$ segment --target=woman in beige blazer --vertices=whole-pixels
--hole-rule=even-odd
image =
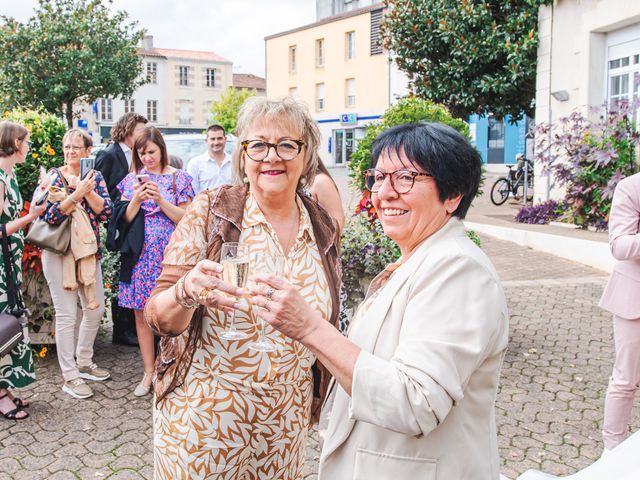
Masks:
[[[605,398],[603,424],[602,429],[605,452],[614,448],[628,436],[628,425],[636,392],[640,383],[640,285],[640,174],[635,174],[619,182],[614,193],[609,219],[609,241],[612,254],[617,262],[600,301],[600,306],[613,314],[615,353],[615,362]]]
[[[270,324],[307,346],[328,368],[336,379],[324,405],[326,426],[318,476],[327,480],[358,479],[496,480],[500,476],[494,409],[501,364],[508,340],[508,316],[505,298],[496,272],[486,255],[469,240],[461,223],[478,189],[482,161],[477,152],[457,131],[438,123],[400,125],[383,132],[374,142],[372,168],[366,172],[366,185],[386,234],[400,246],[402,257],[375,278],[353,321],[347,339],[334,329],[326,327],[289,284],[273,276],[255,276],[264,286],[252,288],[252,300]]]

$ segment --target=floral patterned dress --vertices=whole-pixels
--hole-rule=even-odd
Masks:
[[[144,226],[145,234],[143,247],[139,258],[132,271],[131,283],[120,282],[119,287],[118,302],[119,306],[132,309],[143,309],[151,293],[162,270],[161,264],[164,256],[164,251],[175,228],[173,221],[167,217],[153,200],[146,200],[141,205],[145,218]],[[182,170],[178,170],[173,174],[149,174],[152,181],[158,184],[162,196],[176,205],[186,202],[195,196],[192,184],[192,177]],[[133,187],[136,181],[136,174],[130,172],[117,187],[124,198],[133,199]],[[175,192],[174,189],[174,174],[175,176]]]
[[[35,370],[30,345],[26,342],[21,342],[10,354],[0,358],[0,388],[18,388],[26,386],[35,381]],[[0,180],[4,185],[5,192],[3,209],[0,215],[0,223],[5,224],[19,217],[23,204],[17,181],[13,173],[9,174],[0,169]],[[10,252],[12,259],[13,273],[17,287],[21,289],[22,281],[22,256],[24,248],[23,232],[19,230],[10,236]],[[8,308],[7,283],[6,271],[3,258],[0,254],[0,312],[5,312]]]

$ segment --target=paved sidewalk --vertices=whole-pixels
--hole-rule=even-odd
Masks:
[[[603,398],[613,359],[611,318],[595,306],[607,277],[602,272],[482,235],[483,248],[494,262],[503,280],[511,314],[510,344],[505,361],[496,409],[503,474],[512,479],[530,468],[542,469],[548,473],[569,474],[592,463],[599,455],[602,448],[599,430],[602,416]],[[134,398],[131,391],[143,373],[136,348],[112,346],[103,333],[97,343],[97,362],[111,370],[114,379],[101,384],[93,382],[95,397],[84,401],[74,400],[61,392],[59,371],[54,353],[38,364],[38,382],[20,393],[32,402],[30,420],[15,423],[0,418],[0,479],[129,479],[152,478],[151,429],[151,400]],[[307,479],[315,479],[318,450],[317,436],[314,432],[307,448]],[[636,404],[632,425],[633,430],[640,428],[640,405]]]

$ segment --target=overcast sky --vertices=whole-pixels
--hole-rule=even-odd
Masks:
[[[234,73],[251,73],[264,76],[264,37],[276,33],[310,23],[315,22],[315,0],[113,0],[113,9],[127,11],[130,19],[138,21],[140,26],[154,37],[154,46],[160,48],[170,48],[212,51],[233,62]],[[0,0],[0,15],[11,16],[21,21],[26,21],[33,13],[38,4],[37,0]]]

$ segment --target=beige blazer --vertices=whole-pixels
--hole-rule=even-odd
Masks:
[[[487,256],[468,239],[462,223],[454,217],[445,227],[425,241],[409,259],[399,267],[372,303],[370,308],[348,337],[363,349],[355,365],[351,398],[338,385],[334,385],[323,410],[326,427],[319,468],[319,479],[324,480],[415,480],[496,480],[500,477],[494,407],[501,366],[508,340],[508,315],[505,297],[496,272]]]
[[[640,202],[640,174],[635,174],[620,181],[615,190],[609,217],[609,244],[613,256],[617,261],[600,301],[599,306],[615,315],[627,319],[635,319],[640,318]]]

